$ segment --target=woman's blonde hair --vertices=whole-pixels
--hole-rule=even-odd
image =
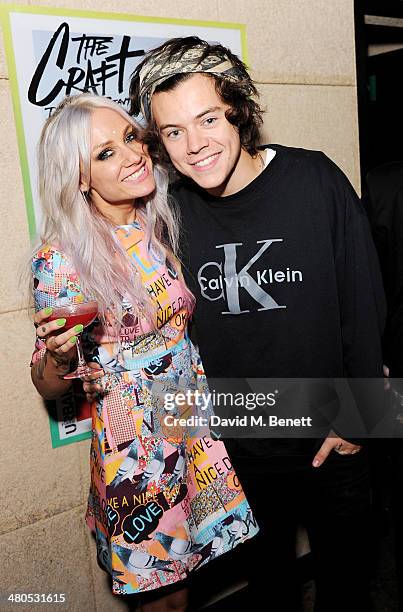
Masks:
[[[79,276],[84,293],[92,296],[98,301],[100,312],[113,311],[119,319],[121,315],[121,304],[123,296],[133,305],[133,314],[141,320],[144,316],[151,321],[155,320],[147,291],[115,234],[115,224],[103,215],[91,201],[91,190],[84,194],[80,189],[80,180],[90,181],[91,117],[95,109],[104,108],[113,110],[134,126],[137,133],[141,134],[141,129],[136,123],[119,105],[107,98],[91,94],[82,94],[65,98],[46,122],[42,130],[38,151],[39,191],[43,214],[40,236],[40,245],[55,245],[63,252]],[[168,259],[178,274],[189,302],[193,304],[193,297],[183,281],[177,256],[178,248],[178,222],[174,208],[168,204],[168,176],[163,167],[156,165],[154,169],[156,188],[152,194],[136,201],[137,218],[144,229],[147,247],[158,254],[162,260]]]

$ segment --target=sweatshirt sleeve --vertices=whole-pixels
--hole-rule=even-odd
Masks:
[[[362,204],[348,180],[340,169],[330,160],[322,154],[326,161],[323,184],[327,192],[325,197],[329,203],[330,221],[333,240],[335,265],[337,278],[343,349],[344,373],[345,377],[375,377],[382,376],[382,360],[381,339],[384,327],[386,314],[386,305],[378,258],[374,245],[366,212]]]
[[[378,258],[374,245],[367,216],[363,206],[349,182],[340,169],[328,160],[328,171],[331,175],[331,215],[336,273],[337,277],[343,353],[344,375],[347,379],[366,431],[369,434],[382,417],[383,394],[382,347],[381,341],[386,315],[386,306]],[[346,426],[348,431],[348,415],[346,415]]]

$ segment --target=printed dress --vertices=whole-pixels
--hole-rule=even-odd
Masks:
[[[195,415],[199,408],[190,401],[185,407],[168,412],[166,398],[174,398],[176,393],[205,392],[207,388],[199,357],[186,332],[189,313],[181,282],[170,266],[145,247],[143,230],[137,222],[116,229],[118,237],[136,268],[156,308],[156,328],[134,317],[129,303],[123,302],[124,313],[119,344],[114,340],[113,335],[96,321],[84,331],[83,340],[87,360],[97,361],[105,371],[103,396],[92,405],[93,432],[90,455],[91,483],[86,521],[95,534],[99,561],[112,574],[114,594],[132,594],[170,585],[187,577],[189,573],[255,535],[258,528],[222,442],[213,440],[206,429],[200,433],[190,427],[172,427],[165,418],[169,413],[174,417],[183,413]],[[77,303],[82,299],[79,278],[61,252],[48,245],[39,251],[32,262],[36,311],[52,304],[57,296],[64,296]],[[41,358],[45,350],[43,343],[38,339],[33,361]]]

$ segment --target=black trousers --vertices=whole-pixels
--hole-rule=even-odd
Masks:
[[[309,466],[314,455],[299,458],[265,459],[232,457],[233,463],[261,529],[259,535],[233,551],[249,582],[247,597],[248,609],[275,612],[289,612],[300,610],[301,602],[300,586],[296,570],[295,542],[297,525],[302,524],[307,528],[314,565],[314,576],[316,589],[315,612],[351,611],[358,612],[370,612],[369,589],[369,568],[371,556],[370,525],[370,492],[367,453],[364,449],[355,455],[345,456],[332,452],[322,467],[316,469]]]
[[[403,378],[391,379],[391,390],[385,394],[385,412],[389,415],[386,424],[386,433],[388,437],[370,440],[372,485],[374,501],[374,520],[379,546],[382,537],[392,528],[392,532],[395,557],[395,567],[398,598],[398,612],[403,612]],[[389,510],[391,510],[392,525],[390,525]]]

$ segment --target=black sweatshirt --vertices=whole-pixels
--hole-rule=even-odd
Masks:
[[[271,145],[277,154],[262,173],[241,191],[226,197],[214,197],[186,179],[178,183],[173,191],[182,215],[183,257],[186,279],[196,298],[195,320],[199,347],[207,376],[213,378],[260,377],[378,377],[382,373],[381,342],[384,314],[382,282],[365,212],[354,191],[343,173],[321,152]]]

